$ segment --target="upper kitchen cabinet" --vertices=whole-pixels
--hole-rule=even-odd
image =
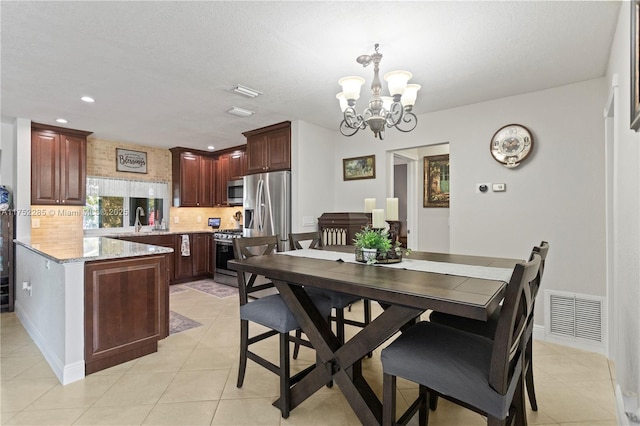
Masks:
[[[215,166],[215,160],[212,156],[205,155],[193,150],[188,150],[184,148],[172,148],[172,177],[173,207],[211,207],[215,205],[215,181],[216,177]]]
[[[246,155],[244,150],[238,150],[229,154],[229,180],[238,180],[243,178],[247,173]]]
[[[217,205],[222,206],[228,205],[227,188],[227,183],[229,179],[229,167],[230,163],[228,154],[224,154],[219,156],[216,161],[216,177],[217,181],[216,188],[215,200]]]
[[[290,121],[242,133],[247,139],[246,153],[247,159],[247,174],[251,174],[291,169],[291,138]]]
[[[83,131],[36,123],[32,123],[31,176],[31,205],[86,205],[86,160],[87,138],[92,132]]]

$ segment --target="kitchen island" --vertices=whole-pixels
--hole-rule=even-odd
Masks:
[[[50,245],[30,240],[16,240],[16,314],[46,359],[61,383],[66,384],[82,379],[87,374],[157,351],[157,341],[168,335],[168,258],[174,250],[169,248],[102,237],[71,236],[67,239]]]

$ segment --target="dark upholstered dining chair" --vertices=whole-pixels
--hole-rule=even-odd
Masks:
[[[429,319],[432,322],[444,325],[473,333],[491,339],[495,338],[494,337],[501,308],[501,305],[490,317],[486,322],[457,316],[439,312],[432,312]],[[533,337],[533,316],[531,322],[528,326],[526,332],[528,339],[524,359],[525,382],[529,400],[533,411],[537,411],[538,409],[533,378],[533,356],[532,351]],[[539,254],[541,258],[541,262],[538,275],[531,283],[531,292],[534,304],[540,287],[547,255],[549,250],[549,243],[543,240],[540,245],[533,248],[531,256],[535,253]],[[434,397],[430,402],[431,408],[435,409],[437,403]]]
[[[290,410],[290,390],[291,386],[313,368],[313,365],[292,378],[290,374],[290,353],[289,346],[291,341],[305,346],[312,347],[308,341],[289,336],[291,331],[300,329],[296,319],[279,294],[272,294],[258,298],[253,298],[252,293],[274,287],[273,283],[256,274],[238,272],[238,280],[240,307],[240,359],[237,383],[238,389],[243,386],[248,358],[279,376],[280,382],[280,408],[283,418],[288,418]],[[237,238],[233,240],[235,259],[245,259],[254,256],[270,254],[277,251],[278,236],[269,236],[265,237],[257,237]],[[280,341],[279,367],[249,349],[250,345],[277,334]],[[311,295],[311,299],[322,315],[328,318],[331,311],[331,301],[327,298]],[[249,337],[249,321],[257,323],[271,330]]]
[[[494,339],[490,340],[475,334],[427,321],[420,322],[410,328],[382,351],[381,356],[383,367],[383,425],[404,424],[419,410],[419,426],[427,425],[429,411],[427,404],[430,394],[435,394],[486,416],[488,425],[506,425],[515,419],[516,423],[526,424],[526,414],[523,391],[523,359],[527,342],[525,332],[533,314],[533,299],[531,293],[531,282],[536,279],[541,260],[537,252],[529,262],[516,264],[506,289],[500,316],[498,320]],[[397,377],[419,383],[419,397],[395,423],[396,381]]]
[[[336,323],[336,336],[342,345],[345,341],[345,324],[359,327],[363,327],[370,323],[371,317],[370,300],[364,299],[364,317],[362,322],[344,318],[344,309],[349,307],[354,303],[363,299],[359,297],[334,291],[314,288],[308,288],[306,292],[329,298],[336,314],[330,318]],[[321,232],[317,231],[316,232],[296,233],[290,233],[289,238],[291,250],[299,250],[305,248],[315,249],[322,246]],[[298,355],[299,345],[296,343],[293,356],[295,359]],[[300,337],[298,330],[295,336]],[[304,241],[306,248],[300,243]]]

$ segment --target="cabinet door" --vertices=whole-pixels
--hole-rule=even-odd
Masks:
[[[245,174],[246,164],[246,160],[245,153],[242,151],[238,152],[234,152],[229,155],[229,180],[236,180],[241,179]]]
[[[228,203],[227,185],[229,178],[229,155],[221,155],[218,159],[216,167],[217,167],[217,175],[218,185],[217,183],[218,193],[219,205],[227,205]]]
[[[174,249],[175,257],[174,272],[176,280],[187,278],[191,278],[193,275],[193,242],[192,235],[188,233],[189,237],[190,256],[183,256],[181,252],[182,238],[182,234],[177,234],[179,235],[175,235],[175,244]]]
[[[198,206],[200,167],[200,157],[190,153],[181,153],[180,158],[180,207],[193,207]]]
[[[263,135],[255,135],[247,138],[247,146],[246,150],[247,164],[247,174],[260,173],[266,170],[268,158],[267,157],[267,138]]]
[[[31,204],[41,204],[52,205],[59,204],[58,186],[59,178],[60,162],[59,147],[59,135],[50,132],[32,131],[31,169]]]
[[[207,241],[208,254],[207,257],[207,269],[206,271],[209,276],[213,277],[215,270],[215,251],[216,245],[214,240],[214,236],[211,234],[206,236],[208,237]]]
[[[214,158],[208,157],[200,157],[200,174],[199,179],[200,183],[199,187],[199,191],[198,205],[201,207],[213,207],[215,204],[215,169]]]
[[[81,137],[69,136],[63,134],[59,136],[60,146],[60,153],[59,190],[60,204],[69,205],[77,205],[84,206],[86,202],[86,139]]]
[[[193,250],[192,254],[193,260],[193,276],[199,276],[207,274],[207,260],[209,256],[209,251],[208,247],[209,235],[207,234],[192,234],[192,238],[193,240],[192,244]]]
[[[268,171],[284,170],[288,170],[291,168],[290,149],[291,144],[290,139],[290,129],[283,129],[274,132],[267,135],[268,145]]]

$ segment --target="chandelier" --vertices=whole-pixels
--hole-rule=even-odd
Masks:
[[[354,107],[360,96],[360,90],[365,81],[363,77],[351,76],[341,78],[338,82],[342,87],[342,91],[336,95],[343,113],[343,119],[340,125],[340,131],[345,136],[352,136],[362,129],[369,127],[377,138],[383,140],[385,127],[390,128],[394,127],[403,132],[409,132],[416,128],[418,118],[411,112],[421,85],[415,84],[407,84],[412,75],[410,72],[401,70],[388,72],[384,75],[384,79],[387,83],[390,96],[381,96],[382,85],[379,76],[379,65],[383,55],[378,50],[379,44],[375,43],[375,52],[371,55],[361,55],[355,60],[365,67],[374,62],[374,76],[371,87],[372,93],[368,106],[362,114],[358,114]]]

